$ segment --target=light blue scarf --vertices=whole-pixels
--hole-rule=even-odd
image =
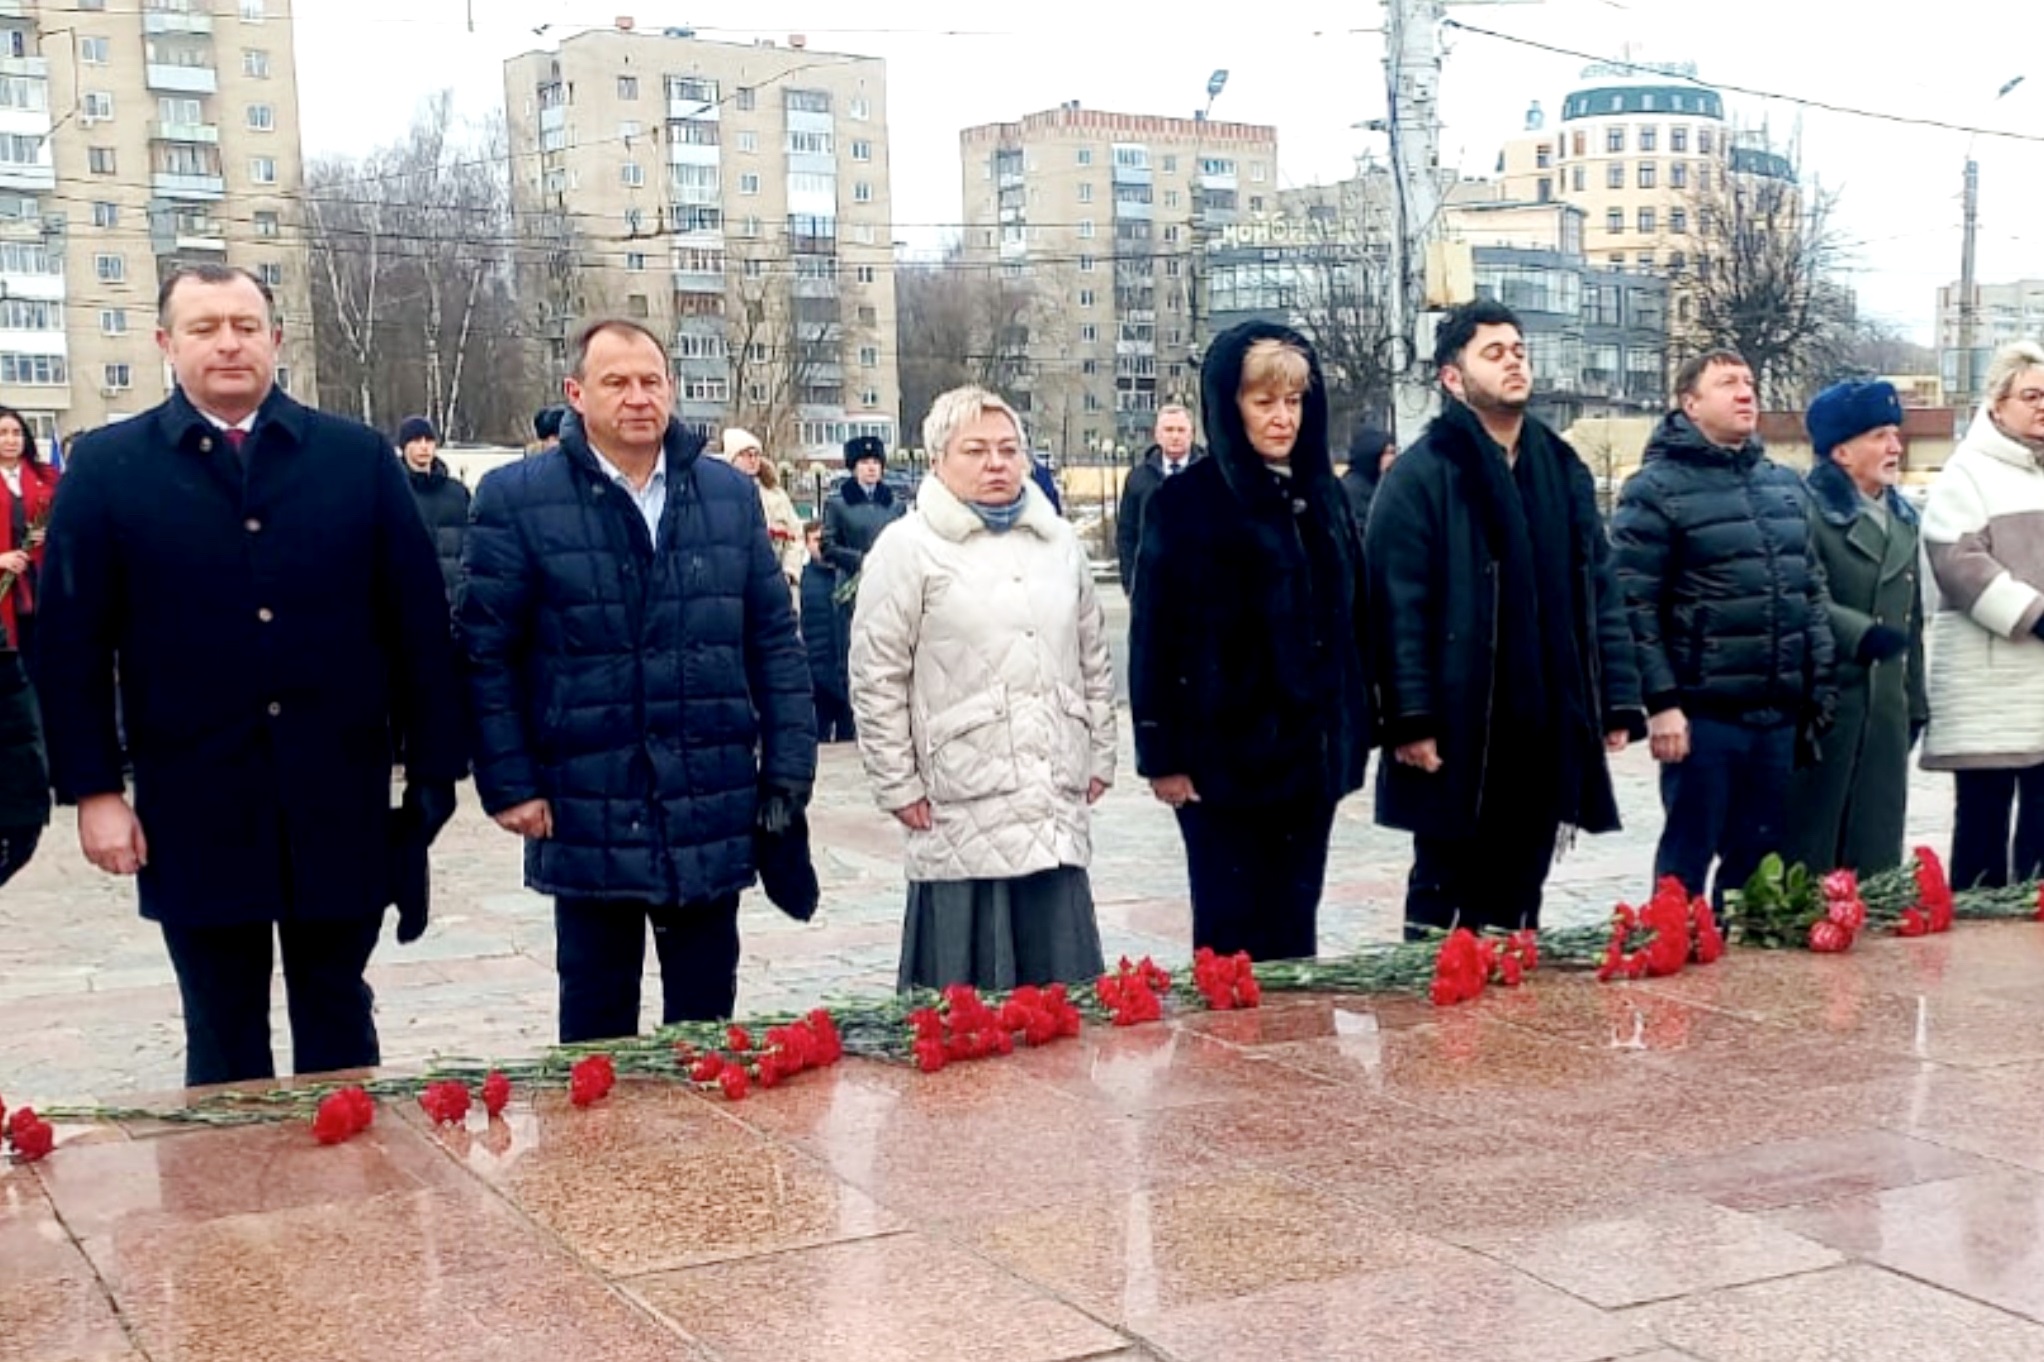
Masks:
[[[1013,501],[1004,505],[991,505],[975,502],[965,503],[991,533],[1000,534],[1012,529],[1020,520],[1025,506],[1025,496],[1018,495]]]

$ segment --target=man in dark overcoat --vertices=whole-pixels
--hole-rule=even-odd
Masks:
[[[662,342],[637,322],[596,321],[576,338],[559,446],[486,475],[476,493],[457,620],[470,687],[478,789],[488,813],[525,840],[526,885],[554,898],[561,1041],[575,1043],[637,1034],[646,933],[650,921],[661,968],[663,1023],[730,1016],[737,992],[739,894],[756,879],[755,832],[788,828],[810,795],[817,754],[810,671],[754,481],[720,459],[703,457],[704,437],[674,421],[671,370]]]
[[[160,923],[183,999],[189,1085],[261,1079],[274,1073],[269,1034],[273,939],[281,946],[296,1073],[374,1066],[381,1059],[365,973],[401,863],[417,858],[453,811],[453,786],[466,769],[450,638],[435,551],[385,437],[367,427],[307,408],[274,386],[280,331],[268,287],[242,269],[208,265],[182,268],[161,287],[157,338],[178,380],[166,403],[75,441],[49,530],[38,665],[53,782],[60,801],[75,804],[85,857],[108,874],[137,875],[142,916]],[[133,806],[126,796],[116,719],[117,688],[134,775]],[[406,751],[405,806],[391,810],[391,751]],[[400,941],[424,931],[423,901],[400,917]]]
[[[1614,831],[1620,823],[1606,758],[1646,732],[1633,644],[1587,467],[1560,437],[1526,412],[1533,380],[1520,320],[1499,302],[1480,300],[1448,313],[1438,327],[1435,363],[1445,394],[1442,413],[1383,476],[1368,518],[1365,555],[1386,758],[1379,768],[1377,821],[1415,835],[1405,917],[1409,936],[1452,927],[1538,928],[1543,886],[1567,830]]]

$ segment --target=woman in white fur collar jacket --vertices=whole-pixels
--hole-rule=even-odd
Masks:
[[[1955,771],[1956,801],[1951,877],[1958,888],[2011,882],[2011,812],[2015,810],[2013,879],[2036,878],[2044,864],[2044,347],[2023,341],[2000,350],[1989,368],[1984,406],[1929,491],[1921,533],[1941,597],[1928,642],[1930,723],[1921,764],[1927,769]]]
[[[1116,747],[1113,683],[1104,620],[1083,546],[1032,481],[1022,422],[1008,403],[984,389],[960,388],[938,397],[924,425],[924,444],[936,457],[911,514],[887,528],[866,556],[850,644],[850,686],[860,752],[878,804],[905,825],[909,892],[899,979],[902,989],[964,984],[997,989],[1094,979],[1104,966],[1086,866],[1091,858],[1090,809],[1113,781]]]

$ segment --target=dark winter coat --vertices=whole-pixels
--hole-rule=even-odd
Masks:
[[[45,826],[49,820],[51,804],[46,754],[36,700],[19,652],[0,649],[0,835]]]
[[[273,390],[246,440],[247,466],[181,392],[151,411],[76,439],[51,524],[38,639],[38,680],[54,784],[64,803],[123,790],[122,749],[116,733],[115,664],[137,808],[150,856],[138,882],[143,916],[187,927],[370,916],[392,902],[388,852],[392,749],[401,742],[412,781],[451,784],[464,774],[462,727],[446,605],[430,541],[385,438],[367,427],[312,410]]]
[[[1650,714],[1673,707],[1730,721],[1804,722],[1830,702],[1834,642],[1805,491],[1797,474],[1767,458],[1756,439],[1735,450],[1714,446],[1679,411],[1668,415],[1650,440],[1642,467],[1621,491],[1612,526],[1616,565],[1639,653],[1642,687]]]
[[[1917,510],[1895,490],[1884,494],[1889,526],[1884,533],[1848,476],[1834,462],[1817,465],[1807,479],[1814,509],[1816,546],[1826,574],[1830,625],[1835,645],[1838,700],[1835,724],[1820,744],[1821,762],[1796,773],[1790,787],[1787,858],[1823,872],[1844,866],[1865,875],[1901,865],[1904,849],[1909,754],[1913,728],[1929,721],[1925,679],[1923,588],[1919,580],[1920,531]],[[1876,623],[1906,634],[1907,649],[1883,661],[1861,661],[1861,644]]]
[[[1057,485],[1055,477],[1048,466],[1031,458],[1031,478],[1034,483],[1044,494],[1053,511],[1060,515],[1063,515],[1062,497]]]
[[[406,466],[407,478],[420,514],[433,538],[448,600],[453,601],[460,580],[462,551],[467,530],[471,497],[467,488],[450,474],[444,462],[436,457],[428,471],[421,473]]]
[[[1502,690],[1515,684],[1500,651],[1501,548],[1484,514],[1479,459],[1502,457],[1471,434],[1475,421],[1461,405],[1438,420],[1382,475],[1365,540],[1380,726],[1386,750],[1431,737],[1443,764],[1433,774],[1386,759],[1379,765],[1377,821],[1427,836],[1462,840],[1475,835],[1485,799],[1522,797],[1489,781]],[[1643,733],[1639,681],[1632,640],[1589,472],[1570,445],[1530,417],[1522,434],[1519,458],[1555,460],[1567,487],[1568,518],[1565,533],[1573,592],[1560,619],[1570,630],[1587,706],[1580,732],[1552,735],[1580,752],[1580,794],[1562,818],[1592,833],[1617,829],[1618,811],[1602,744],[1607,732]]]
[[[857,574],[874,541],[888,525],[906,515],[907,504],[883,481],[868,491],[853,478],[846,478],[838,492],[825,502],[822,534],[823,558],[837,571],[841,584]]]
[[[1152,445],[1141,462],[1130,472],[1124,484],[1116,522],[1116,542],[1119,578],[1125,593],[1130,592],[1140,544],[1143,516],[1151,498],[1167,479],[1164,456],[1160,446]],[[1196,444],[1187,452],[1187,466],[1204,458],[1205,450]]]
[[[816,770],[813,696],[788,590],[768,538],[755,483],[728,465],[702,455],[702,438],[671,422],[665,443],[666,499],[657,546],[635,505],[599,467],[576,414],[568,414],[557,448],[490,472],[477,489],[457,619],[469,674],[479,794],[491,814],[542,797],[551,803],[553,836],[526,842],[526,883],[540,893],[668,904],[693,903],[740,891],[754,880],[753,832],[760,782],[808,789]]]
[[[1249,344],[1262,337],[1284,338],[1312,353],[1300,335],[1276,324],[1247,323],[1217,338],[1202,369],[1203,411],[1210,456],[1165,482],[1145,508],[1130,627],[1130,692],[1139,772],[1147,778],[1189,775],[1206,808],[1337,799],[1359,788],[1371,738],[1370,692],[1366,669],[1361,546],[1329,458],[1325,386],[1316,360],[1287,480],[1275,476],[1249,443],[1237,403],[1239,376]]]
[[[835,606],[833,597],[836,581],[833,571],[823,563],[812,561],[804,565],[800,586],[800,628],[808,661],[813,687],[842,701],[849,700],[847,645],[844,616]]]
[[[1342,475],[1342,483],[1359,533],[1366,531],[1373,500],[1382,476],[1382,456],[1384,448],[1395,439],[1390,431],[1375,427],[1364,427],[1357,434],[1351,444],[1348,456],[1348,466]]]

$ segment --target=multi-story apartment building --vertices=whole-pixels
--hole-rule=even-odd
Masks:
[[[1158,406],[1174,400],[1196,406],[1199,356],[1212,329],[1205,268],[1207,245],[1236,222],[1276,210],[1278,145],[1275,127],[1089,110],[1074,102],[1012,122],[966,128],[960,136],[965,221],[960,266],[1030,283],[1035,306],[1015,337],[990,339],[1022,351],[1014,399],[1032,422],[1034,441],[1066,458],[1139,450],[1147,444]]]
[[[680,418],[709,429],[729,424],[753,429],[777,456],[827,456],[852,435],[874,434],[894,443],[899,402],[884,64],[878,58],[813,51],[797,36],[786,45],[707,42],[680,28],[641,32],[622,19],[613,29],[591,31],[507,61],[504,70],[515,205],[526,239],[550,244],[525,253],[523,291],[540,313],[558,364],[576,327],[606,314],[639,320],[671,343]]]
[[[1963,289],[1956,283],[1938,289],[1937,332],[1938,361],[1943,390],[1962,404],[1977,401],[1995,350],[2018,340],[2044,341],[2044,279],[2026,279],[2000,284],[1975,284],[1970,367],[1963,367],[1961,343]],[[1960,419],[1971,419],[1972,411],[1963,411]]]
[[[290,0],[0,0],[0,403],[22,410],[44,440],[127,417],[164,399],[172,381],[153,340],[157,286],[179,262],[210,260],[246,266],[272,283],[286,335],[279,382],[304,398],[314,396],[307,248],[295,207],[303,184]]]

